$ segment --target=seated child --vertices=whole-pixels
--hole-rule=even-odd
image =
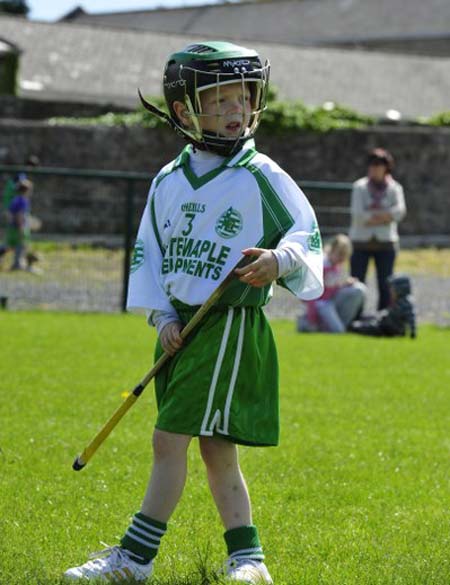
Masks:
[[[353,322],[350,326],[350,331],[364,335],[394,337],[392,336],[405,336],[408,328],[411,338],[416,338],[416,313],[414,304],[414,300],[411,294],[411,283],[409,277],[405,275],[392,275],[388,280],[391,300],[391,304],[388,308],[378,312],[376,315]]]
[[[307,302],[306,313],[299,318],[297,329],[302,332],[320,331],[334,333],[344,333],[350,324],[362,311],[366,294],[366,286],[355,279],[346,275],[343,268],[344,263],[348,262],[352,252],[351,241],[345,234],[337,234],[325,248],[324,265],[324,294],[318,299]]]

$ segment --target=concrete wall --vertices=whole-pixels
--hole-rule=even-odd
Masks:
[[[450,35],[447,34],[441,37],[438,36],[434,37],[420,38],[400,39],[396,38],[390,39],[382,39],[351,41],[339,43],[323,43],[323,46],[352,49],[401,54],[406,55],[418,55],[425,56],[446,57],[450,57]]]
[[[257,143],[259,150],[268,154],[297,180],[354,181],[365,173],[365,158],[367,150],[376,146],[382,146],[391,150],[397,161],[395,176],[404,185],[408,209],[407,219],[401,224],[401,233],[405,235],[421,235],[450,234],[450,207],[447,202],[450,183],[450,129],[387,126],[367,130],[337,131],[324,134],[303,133],[281,136],[259,135]],[[0,120],[0,164],[22,164],[29,154],[39,155],[42,166],[137,171],[153,174],[163,165],[176,156],[183,144],[170,130],[163,130],[96,127],[52,127],[45,123]],[[108,181],[37,177],[32,211],[43,219],[43,230],[48,233],[85,234],[117,234],[122,232],[124,221],[124,200],[126,189],[124,182],[112,183]],[[347,206],[349,201],[348,193],[315,192],[307,189],[307,194],[316,209],[331,205]],[[348,216],[344,214],[325,214],[318,212],[320,223],[331,228],[345,229],[348,225]],[[137,193],[135,216],[136,222],[144,205],[148,184],[141,182],[136,185]],[[6,177],[0,175],[0,183]]]

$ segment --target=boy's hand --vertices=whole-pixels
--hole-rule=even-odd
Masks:
[[[182,346],[184,342],[180,335],[183,325],[180,321],[172,321],[163,328],[160,333],[160,340],[163,350],[170,355],[174,355]]]
[[[244,267],[234,270],[239,277],[239,280],[245,284],[248,284],[255,287],[262,287],[272,283],[272,282],[278,278],[278,264],[274,255],[271,250],[258,248],[251,248],[241,251],[246,256],[252,256],[256,257],[255,260]]]

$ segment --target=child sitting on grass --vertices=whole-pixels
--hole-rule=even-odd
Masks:
[[[324,292],[320,298],[307,302],[306,313],[298,319],[298,332],[310,332],[319,331],[333,333],[344,333],[350,324],[362,311],[366,294],[366,286],[353,277],[348,277],[344,271],[344,263],[348,262],[352,252],[352,246],[349,238],[343,234],[337,234],[325,248],[324,263]]]

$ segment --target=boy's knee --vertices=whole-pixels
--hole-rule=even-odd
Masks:
[[[156,429],[154,430],[152,442],[154,458],[160,460],[175,457],[186,452],[189,442],[189,437]]]
[[[211,469],[217,468],[230,467],[234,466],[236,459],[236,449],[233,444],[221,439],[211,438],[205,438],[201,437],[199,442],[201,455],[206,466]]]
[[[211,439],[200,438],[199,441],[200,452],[203,460],[206,465],[209,466],[214,464],[217,457],[217,453],[218,449],[215,443],[216,442]]]

